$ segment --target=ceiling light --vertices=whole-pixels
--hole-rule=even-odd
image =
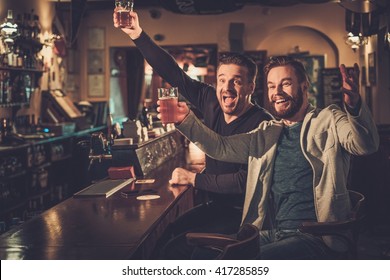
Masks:
[[[14,40],[13,40],[18,34],[18,26],[15,22],[14,24],[13,16],[13,12],[12,10],[8,10],[7,18],[5,20],[0,26],[1,33],[1,37],[3,37],[5,43],[10,43],[12,44]]]
[[[351,46],[352,50],[355,52],[359,47],[367,44],[368,42],[368,37],[362,36],[362,35],[360,32],[359,35],[355,35],[351,32],[349,32],[347,36],[346,43],[347,45]]]

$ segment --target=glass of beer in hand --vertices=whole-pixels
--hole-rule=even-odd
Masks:
[[[133,11],[134,1],[132,0],[128,1],[120,0],[115,0],[116,13],[117,21],[118,19],[118,24],[120,28],[125,28],[131,26],[131,22],[132,20],[130,15],[130,11]]]
[[[161,122],[164,124],[173,123],[177,122],[178,96],[178,89],[177,87],[174,87],[170,88],[158,88],[158,95],[160,107],[160,112]]]

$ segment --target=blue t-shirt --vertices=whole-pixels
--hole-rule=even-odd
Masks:
[[[316,221],[313,191],[313,171],[311,166],[305,157],[301,149],[300,140],[300,132],[303,124],[300,122],[289,127],[285,126],[279,138],[277,152],[275,160],[273,178],[271,188],[271,192],[273,200],[275,213],[275,226],[279,229],[297,229],[303,221]]]

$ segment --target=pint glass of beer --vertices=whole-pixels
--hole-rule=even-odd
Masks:
[[[132,19],[129,12],[133,10],[134,2],[133,0],[128,1],[122,0],[115,0],[115,5],[117,9],[116,12],[116,16],[118,20],[119,27],[121,28],[125,28],[131,26],[131,23]]]
[[[178,94],[178,89],[177,87],[174,87],[170,88],[158,88],[158,96],[160,103],[160,108],[161,122],[164,124],[173,123],[177,122]]]

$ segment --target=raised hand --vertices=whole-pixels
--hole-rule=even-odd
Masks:
[[[139,20],[138,15],[136,12],[130,10],[131,22],[130,26],[123,28],[120,29],[125,33],[133,40],[137,39],[140,35],[142,33],[142,29],[139,24]],[[114,27],[118,28],[119,26],[118,21],[118,17],[116,11],[122,9],[117,7],[114,9],[113,18]]]
[[[342,88],[342,92],[344,95],[344,101],[349,107],[354,108],[355,108],[361,98],[359,92],[359,80],[360,72],[359,67],[357,63],[355,63],[353,69],[347,70],[344,64],[341,64],[339,68],[342,76],[343,84]]]

